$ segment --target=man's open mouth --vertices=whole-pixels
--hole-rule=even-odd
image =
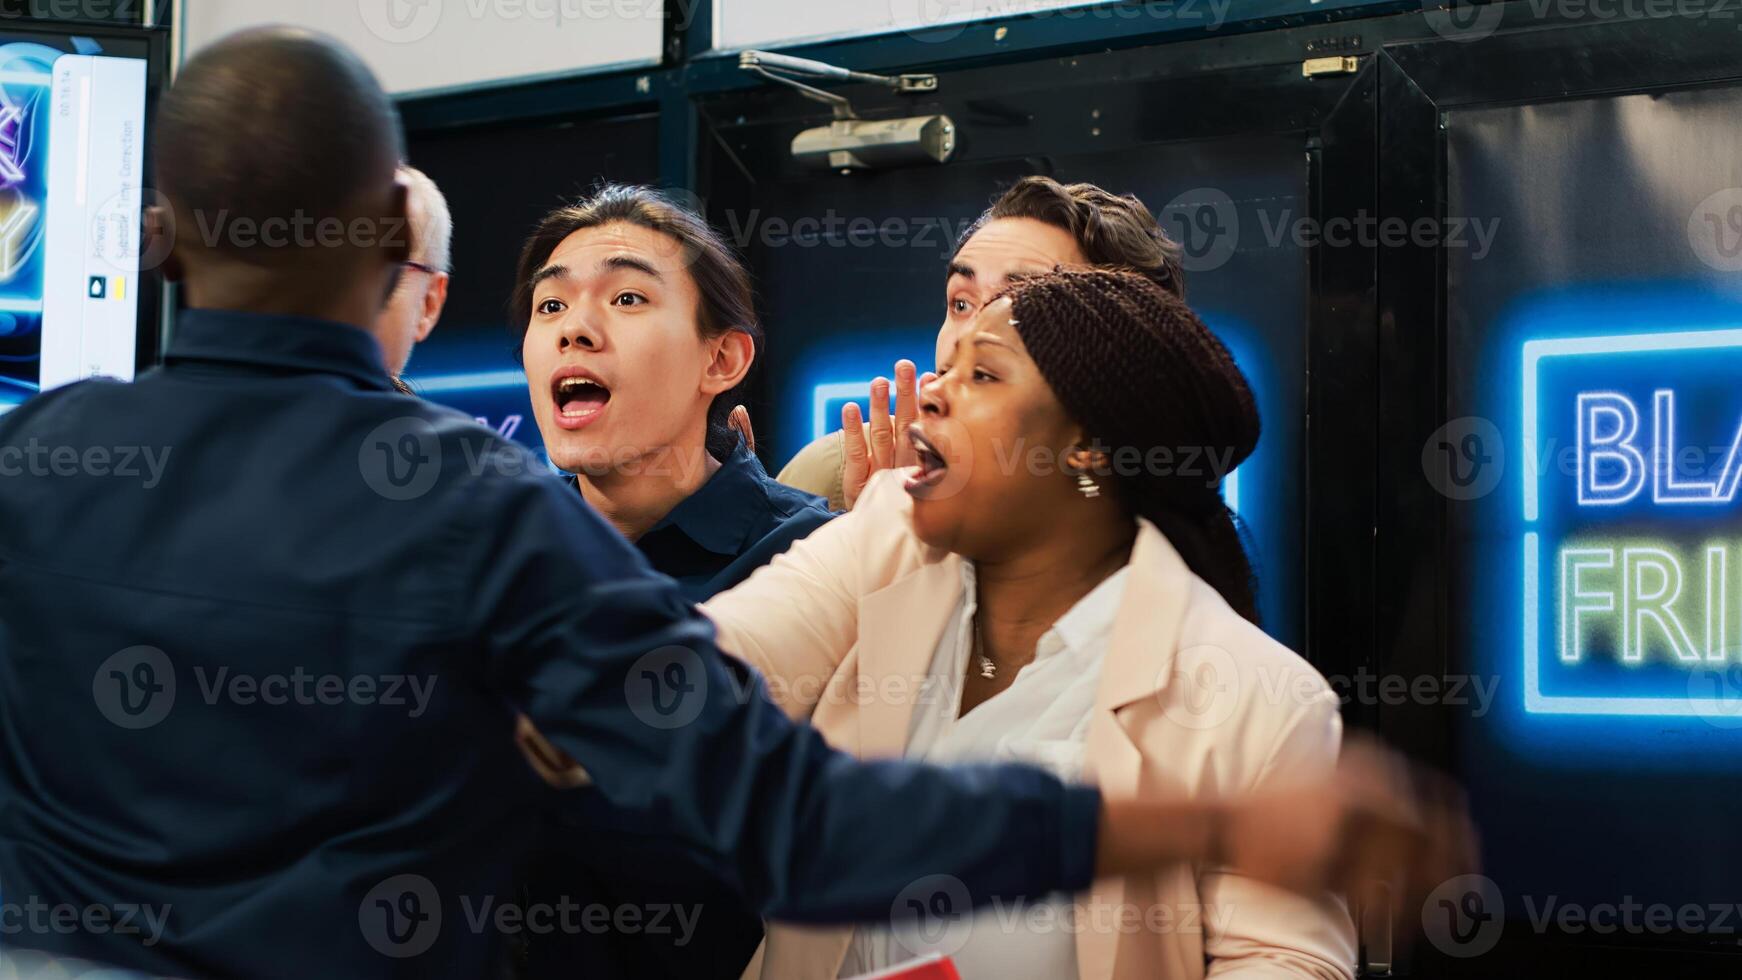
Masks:
[[[604,410],[611,398],[611,391],[595,378],[583,374],[569,373],[558,377],[552,383],[553,402],[556,407],[556,423],[564,428],[578,429],[595,420]]]
[[[907,436],[920,464],[910,475],[905,484],[907,491],[912,492],[918,489],[934,487],[943,481],[948,471],[948,462],[942,453],[926,437],[917,423],[907,429]]]

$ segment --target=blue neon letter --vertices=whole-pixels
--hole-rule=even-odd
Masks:
[[[1693,503],[1715,503],[1718,491],[1717,481],[1679,481],[1675,471],[1678,465],[1675,420],[1675,394],[1673,390],[1663,389],[1655,392],[1653,412],[1654,432],[1653,500],[1660,504]]]
[[[1632,401],[1620,393],[1580,393],[1577,400],[1578,502],[1585,506],[1624,504],[1637,496],[1644,486],[1647,473],[1646,459],[1635,445],[1639,430],[1639,413]],[[1620,476],[1605,479],[1605,473],[1617,470]]]

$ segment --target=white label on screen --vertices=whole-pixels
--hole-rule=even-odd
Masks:
[[[147,63],[136,59],[67,55],[55,61],[52,87],[45,274],[40,383],[44,390],[95,375],[132,380],[137,354],[139,266]]]

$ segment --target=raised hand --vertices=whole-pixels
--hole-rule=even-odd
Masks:
[[[920,376],[913,361],[902,359],[895,365],[895,412],[892,419],[888,411],[890,384],[888,379],[880,377],[872,382],[870,394],[870,420],[867,426],[856,403],[849,403],[842,410],[842,433],[844,456],[843,479],[843,496],[850,510],[871,476],[880,470],[917,465],[918,460],[905,435],[907,429],[918,417],[918,389],[937,377],[931,371]]]

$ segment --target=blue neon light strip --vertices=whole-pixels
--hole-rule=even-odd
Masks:
[[[462,391],[507,388],[524,388],[528,384],[525,372],[517,370],[495,371],[430,376],[426,377],[412,376],[406,380],[427,393]]]
[[[829,402],[838,399],[855,399],[869,392],[870,380],[860,382],[828,383],[816,385],[813,392],[813,416],[812,441],[820,439],[830,431]]]
[[[1545,710],[1540,685],[1539,663],[1540,621],[1540,535],[1536,532],[1527,532],[1524,537],[1524,602],[1525,608],[1524,627],[1525,665],[1524,673],[1525,705],[1527,711],[1535,712]]]

